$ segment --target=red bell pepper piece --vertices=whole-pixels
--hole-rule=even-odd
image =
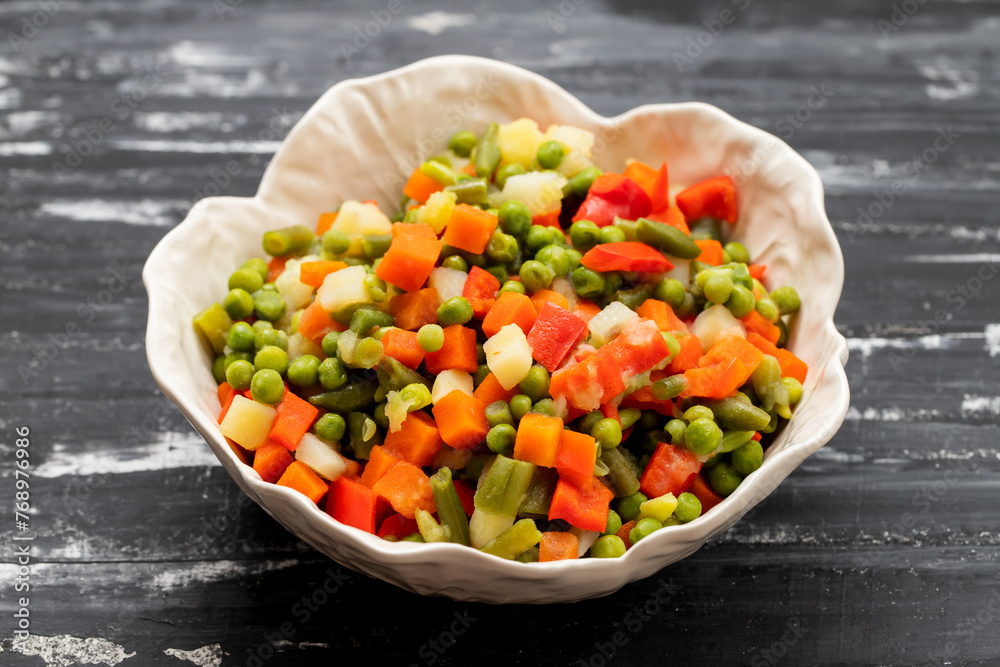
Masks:
[[[673,264],[659,251],[645,243],[634,241],[628,241],[597,245],[581,257],[581,265],[598,272],[619,271],[632,271],[654,273],[660,273],[672,270]]]
[[[722,502],[723,498],[714,492],[704,478],[698,474],[687,491],[691,493],[697,497],[701,503],[703,515],[715,506]]]
[[[393,536],[400,540],[419,531],[416,521],[405,517],[400,514],[396,513],[391,515],[381,522],[376,536],[383,538],[389,535]]]
[[[738,219],[738,210],[735,186],[729,176],[722,176],[703,181],[692,186],[677,194],[675,199],[678,206],[688,220],[695,220],[702,217],[710,217],[723,220],[734,225]]]
[[[347,525],[352,526],[373,534],[376,532],[376,494],[359,481],[341,476],[331,482],[325,509],[333,518]]]
[[[471,517],[474,510],[474,499],[475,489],[467,481],[458,479],[453,479],[453,484],[459,497],[459,499],[467,516]]]
[[[651,320],[638,320],[628,324],[618,336],[601,348],[601,352],[612,355],[620,368],[624,380],[649,370],[668,357],[670,350],[655,322]]]
[[[577,343],[587,328],[587,323],[572,313],[550,302],[545,302],[527,337],[527,341],[532,351],[533,358],[549,371],[554,372]]]
[[[640,490],[650,498],[659,497],[671,492],[676,496],[688,490],[697,476],[703,465],[693,453],[684,448],[666,443],[659,443],[656,448],[640,479]]]
[[[658,171],[640,161],[635,161],[628,165],[624,172],[625,176],[635,181],[644,190],[651,200],[653,213],[669,208],[669,185],[667,165],[664,161]]]
[[[596,461],[596,449],[595,438],[587,434],[565,429],[561,433],[560,441],[556,455],[554,465],[560,477],[578,487],[586,487],[593,477],[594,468]]]
[[[610,502],[614,496],[613,492],[592,476],[587,487],[580,488],[562,478],[558,480],[551,502],[548,516],[550,520],[561,519],[582,530],[603,532],[606,527]]]
[[[595,410],[625,389],[620,368],[611,354],[598,352],[576,363],[561,369],[552,374],[550,381],[550,394],[555,399],[564,398],[568,405],[585,411]]]
[[[473,266],[470,270],[461,295],[468,300],[473,309],[475,318],[482,320],[494,304],[501,285],[498,279],[490,273],[479,267]]]
[[[620,174],[605,173],[593,182],[586,198],[572,219],[573,223],[582,220],[591,220],[600,227],[613,224],[615,217],[633,220],[648,215],[652,210],[652,203],[649,196],[635,181]]]

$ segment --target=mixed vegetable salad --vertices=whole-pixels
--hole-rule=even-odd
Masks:
[[[418,166],[405,184],[401,212],[388,216],[374,201],[348,201],[314,222],[266,232],[261,243],[270,260],[251,258],[230,275],[226,297],[193,318],[216,354],[212,369],[221,403],[220,428],[238,456],[266,481],[297,490],[341,522],[389,540],[458,543],[521,562],[617,557],[658,529],[692,521],[719,503],[761,466],[767,441],[801,397],[808,366],[783,346],[800,297],[792,287],[765,288],[766,267],[755,263],[743,244],[724,241],[739,217],[735,185],[724,175],[672,191],[666,169],[631,160],[621,173],[603,173],[590,161],[594,135],[580,128],[553,125],[543,133],[533,119],[454,134],[446,151]]]

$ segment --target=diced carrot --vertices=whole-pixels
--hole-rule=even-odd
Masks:
[[[221,408],[218,420],[218,423],[221,424],[231,406],[234,398],[238,392],[234,389],[225,380],[218,388],[218,393],[220,400]]]
[[[429,176],[426,175],[417,168],[413,170],[403,189],[403,194],[408,197],[422,204],[426,203],[427,199],[433,194],[444,189],[444,185]]]
[[[418,466],[430,466],[436,454],[444,444],[435,421],[423,411],[416,411],[408,414],[397,431],[389,431],[386,435],[383,448],[392,454]]]
[[[284,271],[286,263],[292,256],[284,256],[282,257],[272,257],[268,264],[268,273],[266,282],[274,282],[280,274]]]
[[[625,389],[620,369],[612,354],[593,354],[574,364],[562,368],[553,373],[550,379],[550,395],[555,399],[564,398],[568,405],[586,411],[595,410]]]
[[[681,398],[698,397],[717,399],[725,398],[733,394],[748,378],[749,374],[740,360],[734,358],[726,362],[704,367],[698,367],[684,371],[684,376],[687,382],[687,386],[680,394]]]
[[[299,461],[293,461],[284,472],[275,484],[296,490],[318,504],[328,490],[328,486],[311,468]]]
[[[547,562],[559,560],[578,559],[579,542],[576,534],[568,532],[549,531],[543,532],[539,547],[539,562]]]
[[[464,203],[455,206],[442,239],[448,245],[476,254],[483,253],[498,224],[497,216]]]
[[[750,332],[747,337],[749,342],[766,354],[773,356],[777,359],[781,368],[783,377],[791,377],[803,384],[808,373],[808,365],[788,349],[779,348],[758,334]]]
[[[237,457],[242,463],[250,465],[253,453],[249,450],[247,450],[226,436],[226,442]]]
[[[426,324],[437,323],[437,310],[440,304],[437,291],[433,288],[428,288],[423,289],[398,295],[392,298],[389,305],[390,313],[394,318],[396,326],[404,329],[414,331]]]
[[[513,455],[515,459],[526,461],[544,467],[554,467],[563,431],[563,423],[562,419],[541,414],[527,413],[518,424]]]
[[[475,163],[471,162],[464,167],[460,171],[465,174],[474,177],[476,176]]]
[[[561,207],[549,212],[532,216],[532,224],[538,226],[561,228],[560,221]]]
[[[501,285],[498,279],[487,271],[474,265],[470,270],[463,288],[462,296],[468,300],[473,309],[474,318],[482,320],[494,304]]]
[[[514,292],[505,292],[500,294],[496,302],[483,319],[482,328],[485,335],[492,338],[502,327],[512,323],[518,325],[526,335],[530,332],[531,327],[539,314],[528,296]]]
[[[431,513],[435,512],[436,508],[428,476],[418,467],[406,461],[400,461],[390,468],[374,485],[372,489],[376,494],[387,499],[395,511],[407,518],[414,518],[416,509],[422,509]]]
[[[724,263],[723,247],[719,241],[712,239],[700,239],[694,241],[703,251],[696,260],[714,266],[718,266]]]
[[[300,267],[300,276],[299,281],[304,284],[317,288],[321,287],[327,275],[348,267],[346,262],[321,260],[322,261],[303,262]]]
[[[565,429],[560,433],[560,442],[554,461],[554,465],[560,477],[579,487],[584,487],[589,483],[594,474],[594,468],[596,461],[596,439],[587,434]]]
[[[461,370],[472,373],[478,370],[478,366],[475,330],[459,325],[444,326],[444,342],[439,351],[425,354],[425,365],[428,372],[435,375],[444,370],[452,369]]]
[[[757,333],[772,344],[776,344],[780,337],[780,330],[778,326],[768,321],[757,310],[751,310],[748,314],[741,319],[747,331]]]
[[[641,317],[653,320],[661,331],[685,333],[689,332],[687,325],[679,318],[675,314],[671,306],[665,302],[654,299],[647,299],[636,309],[636,313]]]
[[[539,313],[545,303],[551,303],[565,310],[569,310],[569,304],[567,298],[563,295],[550,289],[542,289],[532,295],[530,299],[535,308]]]
[[[419,290],[427,280],[437,261],[444,244],[435,237],[429,238],[416,234],[402,234],[394,237],[389,248],[376,268],[376,276],[408,292]]]
[[[632,546],[629,538],[629,534],[636,524],[638,520],[632,520],[623,524],[616,534],[624,543],[627,550]]]
[[[295,451],[303,435],[309,430],[319,413],[319,409],[286,388],[281,401],[275,406],[276,416],[269,434],[269,438],[285,447],[290,451]]]
[[[370,451],[368,462],[365,464],[360,481],[368,488],[372,488],[378,480],[382,478],[387,471],[403,458],[394,452],[382,445],[374,445]]]
[[[687,235],[690,235],[690,231],[689,226],[683,214],[677,206],[672,206],[660,211],[652,213],[646,217],[650,220],[667,224],[678,229]]]
[[[601,312],[601,308],[596,304],[590,301],[584,300],[580,300],[575,310],[571,311],[585,322],[588,323],[596,315]]]
[[[668,366],[667,371],[672,375],[697,367],[698,362],[703,353],[700,341],[700,339],[692,334],[676,334],[675,337],[680,345],[681,349]]]
[[[657,212],[667,208],[669,204],[669,184],[667,163],[663,163],[659,170],[655,170],[650,166],[638,161],[634,161],[628,165],[623,173],[625,177],[630,178],[638,184],[649,197],[652,204],[652,211]]]
[[[486,406],[498,400],[508,401],[515,395],[519,393],[519,389],[516,385],[509,390],[505,390],[491,371],[475,390],[473,395],[482,402]]]
[[[764,275],[766,271],[767,266],[765,265],[753,264],[748,265],[748,270],[751,277],[756,279],[763,282]]]
[[[433,406],[432,410],[441,438],[450,446],[457,449],[470,449],[485,439],[489,426],[485,412],[486,405],[476,398],[456,389],[452,391],[442,398]]]
[[[381,340],[383,347],[384,354],[393,358],[409,368],[415,370],[425,358],[425,352],[418,342],[416,332],[395,328],[391,328],[385,332]]]
[[[397,222],[392,224],[392,235],[393,239],[406,235],[417,236],[430,239],[437,239],[437,235],[431,226],[423,223],[409,223]]]
[[[348,327],[333,320],[322,306],[319,299],[315,299],[299,316],[298,331],[302,336],[314,342],[320,342],[326,334],[334,331],[338,332],[345,331]]]
[[[733,358],[739,359],[743,365],[748,376],[756,369],[764,354],[740,334],[730,334],[727,330],[719,333],[712,347],[699,361],[699,367],[705,367],[721,363]]]
[[[332,227],[338,215],[338,210],[333,212],[329,212],[321,213],[318,220],[316,232],[317,236],[321,236]]]
[[[677,206],[682,210],[687,220],[693,220],[703,217],[709,217],[721,219],[731,224],[736,224],[738,217],[737,195],[734,184],[729,176],[721,176],[700,182],[678,193],[675,198]]]
[[[702,475],[698,475],[691,484],[687,491],[697,497],[701,503],[703,514],[722,502],[723,498],[714,492]]]
[[[267,441],[254,451],[253,468],[260,476],[263,481],[270,483],[277,483],[293,460],[292,456],[284,446],[272,441]]]

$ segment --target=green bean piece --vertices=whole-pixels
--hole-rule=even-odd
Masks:
[[[448,538],[451,542],[470,546],[469,525],[468,519],[456,489],[452,481],[452,471],[445,465],[429,478],[440,523]]]
[[[271,369],[262,369],[256,371],[253,375],[250,384],[251,395],[254,401],[270,405],[277,404],[282,399],[285,389],[284,384],[279,373]]]
[[[712,452],[721,444],[722,432],[717,423],[705,418],[697,418],[688,425],[684,435],[684,442],[687,448],[696,454],[707,454]]]
[[[654,532],[663,528],[663,524],[655,519],[650,517],[646,517],[638,521],[629,533],[629,542],[634,545]]]
[[[354,452],[355,458],[367,460],[370,456],[370,451],[374,446],[382,444],[382,438],[373,419],[366,412],[352,411],[347,413],[347,431],[350,445]]]
[[[759,441],[751,440],[741,447],[733,451],[731,457],[731,464],[734,471],[739,474],[746,476],[759,469],[763,461],[763,449]]]
[[[601,170],[596,167],[587,167],[582,170],[569,179],[563,190],[564,196],[574,196],[582,198],[588,194],[590,188],[595,180],[602,175]]]
[[[283,375],[287,372],[289,365],[289,360],[287,352],[276,346],[266,346],[256,353],[253,364],[256,370],[265,369],[271,369]]]
[[[469,271],[469,266],[466,260],[460,255],[451,255],[442,260],[441,266],[447,268],[465,272]]]
[[[549,385],[550,375],[547,369],[538,364],[534,364],[529,370],[527,374],[518,385],[518,387],[521,393],[528,396],[534,403],[545,398],[549,397]]]
[[[657,222],[641,217],[637,222],[635,235],[637,240],[657,248],[665,254],[682,259],[695,259],[701,254],[702,250],[690,237],[680,230],[668,224]]]
[[[693,240],[712,240],[721,241],[721,221],[717,219],[704,217],[694,221],[690,225],[690,238]]]
[[[225,363],[226,359],[224,355],[219,355],[214,358],[212,365],[212,375],[217,385],[227,380],[226,379],[226,373],[227,367]]]
[[[772,355],[764,355],[758,365],[751,374],[752,385],[761,403],[761,408],[766,411],[772,410],[778,404],[789,405],[788,389],[781,380],[781,370],[780,363]]]
[[[515,237],[500,230],[496,230],[487,245],[486,252],[487,256],[493,261],[501,263],[507,263],[512,261],[516,258],[519,249],[517,241]]]
[[[440,161],[434,159],[423,162],[418,169],[425,175],[442,185],[447,186],[453,185],[458,182],[458,175],[447,165]]]
[[[536,154],[536,159],[540,167],[544,169],[556,169],[566,156],[566,150],[562,143],[554,140],[549,140],[541,144],[538,148]]]
[[[223,300],[222,306],[231,319],[235,320],[244,319],[253,313],[253,299],[249,292],[241,288],[232,288]]]
[[[355,358],[357,363],[360,368],[370,369],[376,366],[383,356],[384,350],[381,341],[371,338],[364,338],[358,342],[355,352]]]
[[[511,424],[501,423],[492,427],[488,432],[486,438],[487,445],[490,450],[498,454],[502,454],[506,456],[512,456],[516,434],[516,430]]]
[[[621,518],[615,510],[609,508],[608,516],[605,528],[603,532],[604,535],[614,535],[621,529],[622,523]]]
[[[629,289],[619,290],[615,293],[614,300],[624,304],[633,310],[638,308],[648,299],[652,296],[653,288],[651,285],[643,283]]]
[[[445,187],[444,190],[455,194],[457,203],[465,203],[473,206],[477,206],[487,203],[487,197],[488,185],[485,178],[470,178]]]
[[[543,247],[536,252],[535,260],[540,262],[549,267],[555,276],[561,276],[566,275],[569,271],[569,260],[566,248],[556,244],[550,244]]]
[[[725,305],[734,317],[741,318],[747,315],[754,310],[755,304],[755,298],[750,290],[741,285],[734,285],[728,299],[725,301]]]
[[[768,434],[772,433],[776,430],[778,422],[778,414],[774,411],[770,411],[768,414],[769,418],[769,422],[767,426],[759,430],[763,434]]]
[[[253,295],[254,301],[254,313],[257,318],[273,322],[278,320],[284,315],[286,308],[286,303],[283,297],[277,292],[265,290],[259,290]]]
[[[373,301],[377,303],[384,302],[388,296],[388,287],[385,281],[374,274],[370,274],[365,277],[363,281],[363,285],[367,295]]]
[[[770,422],[770,417],[767,412],[745,401],[735,397],[731,397],[715,401],[708,401],[707,404],[712,410],[715,415],[716,422],[723,428],[734,430],[749,431],[760,431]]]
[[[204,309],[193,318],[193,324],[202,334],[212,347],[216,354],[221,354],[226,346],[227,333],[233,325],[232,321],[222,306],[216,303]]]
[[[699,517],[702,512],[702,505],[697,496],[687,492],[683,492],[677,496],[677,506],[674,512],[674,515],[680,523],[687,523]]]
[[[460,157],[468,158],[478,142],[475,133],[465,130],[454,134],[449,141],[448,148]]]
[[[774,302],[770,298],[767,297],[756,300],[755,308],[760,315],[766,320],[773,323],[779,320],[780,313]]]
[[[777,347],[783,347],[786,345],[788,338],[788,331],[786,323],[782,319],[778,319],[775,323],[779,330],[779,338],[776,344]]]
[[[509,404],[512,415],[515,421],[519,422],[524,415],[530,412],[533,402],[529,396],[522,394],[517,394],[510,399]]]
[[[599,460],[607,466],[608,470],[607,476],[616,497],[623,498],[630,496],[639,491],[639,480],[625,455],[623,446],[610,449],[602,449]]]
[[[636,425],[641,420],[645,418],[644,414],[641,410],[634,408],[624,408],[619,410],[618,417],[623,431]]]
[[[651,391],[654,397],[658,400],[670,400],[675,398],[681,394],[687,387],[688,383],[683,374],[677,374],[651,383]]]
[[[232,388],[238,391],[244,391],[250,387],[252,378],[254,374],[254,367],[250,362],[243,360],[237,360],[230,364],[225,370],[225,374],[224,378]]]
[[[507,292],[512,292],[520,294],[526,294],[526,290],[523,284],[518,281],[509,280],[503,283],[499,291],[500,294]]]
[[[552,497],[559,478],[555,469],[536,466],[527,490],[518,508],[517,516],[521,518],[529,518],[543,520],[547,520]]]
[[[603,418],[596,423],[591,430],[590,434],[604,450],[614,449],[621,444],[622,436],[622,428],[617,419],[609,418]]]
[[[379,401],[380,398],[384,399],[385,397],[376,396],[377,402],[373,412],[373,418],[376,424],[381,428],[386,430],[390,429],[390,425],[386,410],[387,408],[387,401],[383,400]]]
[[[481,479],[474,497],[475,508],[489,514],[514,518],[520,505],[522,497],[529,487],[536,468],[533,464],[512,459],[499,453],[486,475]]]
[[[653,293],[653,297],[658,300],[666,302],[673,308],[678,308],[683,305],[686,292],[684,286],[679,280],[672,278],[665,278],[658,283]]]
[[[430,513],[423,509],[415,509],[415,518],[422,541],[426,543],[441,543],[449,541],[446,531]]]
[[[514,421],[509,406],[506,401],[499,399],[491,403],[486,407],[485,412],[488,424],[491,428],[501,424],[513,425]]]
[[[687,425],[682,419],[672,419],[666,425],[665,430],[671,437],[671,444],[676,445],[682,445],[684,442],[684,436],[686,431]]]
[[[580,417],[576,423],[576,430],[579,432],[589,434],[598,421],[604,418],[603,414],[599,410],[595,410]]]
[[[437,352],[443,347],[444,335],[442,327],[437,324],[427,324],[420,327],[417,333],[417,341],[423,351],[430,353]]]
[[[486,553],[510,560],[527,551],[538,544],[542,538],[542,534],[537,528],[533,519],[522,519],[515,522],[513,526],[505,531],[485,545],[480,550]]]
[[[322,361],[317,368],[317,379],[324,389],[331,391],[339,388],[345,385],[348,381],[346,370],[342,362],[335,357],[329,357]]]
[[[344,419],[341,415],[334,413],[326,413],[317,420],[314,425],[314,430],[317,436],[322,439],[331,442],[339,442],[343,437],[346,431],[346,423]]]
[[[571,275],[571,281],[575,290],[579,296],[586,298],[594,298],[600,296],[604,291],[606,287],[606,278],[601,274],[585,267],[581,266],[573,271]]]
[[[245,322],[236,322],[230,329],[226,337],[226,344],[232,351],[253,351],[254,347],[255,333],[250,325]]]
[[[723,433],[721,444],[721,452],[728,453],[740,448],[752,440],[755,431],[740,431],[728,430]]]
[[[782,380],[786,387],[788,392],[788,405],[796,405],[801,400],[803,393],[803,386],[796,378],[788,377],[783,377]]]
[[[361,245],[362,251],[367,258],[372,259],[383,257],[388,250],[392,241],[392,234],[367,234],[362,236]]]
[[[707,475],[707,480],[711,488],[720,496],[727,497],[737,488],[742,481],[742,477],[735,471],[729,463],[722,461],[708,469]]]
[[[332,412],[344,413],[371,409],[375,405],[375,391],[379,384],[357,379],[349,381],[338,388],[309,397],[309,403]]]
[[[251,269],[255,271],[260,275],[262,282],[267,279],[269,271],[267,262],[260,258],[252,258],[243,263],[239,268],[242,269]],[[254,290],[246,290],[249,291],[256,291]]]
[[[586,252],[599,243],[601,234],[601,229],[593,222],[589,220],[581,220],[573,223],[570,228],[570,239],[573,247],[582,252]]]
[[[266,253],[272,256],[279,257],[295,253],[301,253],[307,251],[315,238],[313,230],[305,225],[295,225],[285,228],[266,232],[263,236],[263,248]]]
[[[511,176],[521,175],[526,173],[526,169],[519,163],[512,163],[497,169],[494,178],[495,185],[502,190],[504,188],[507,181]]]
[[[591,556],[595,558],[621,558],[626,552],[626,547],[622,539],[616,535],[608,534],[598,538],[591,547],[590,552]]]
[[[374,329],[378,327],[386,327],[394,325],[394,319],[387,313],[377,310],[369,308],[361,308],[353,313],[350,320],[349,329],[354,332],[357,336],[362,337],[367,335]]]
[[[690,423],[695,420],[701,418],[714,421],[715,417],[711,409],[703,405],[694,405],[689,408],[683,413],[682,418]]]
[[[474,160],[476,175],[482,178],[489,178],[496,169],[499,164],[501,157],[501,153],[498,141],[499,139],[499,125],[496,123],[490,123],[487,127],[482,137],[477,146]]]
[[[472,306],[466,298],[461,296],[455,296],[447,300],[438,307],[437,312],[437,318],[441,326],[449,326],[459,324],[464,324],[470,321],[474,314]]]
[[[264,280],[256,270],[251,268],[240,268],[230,275],[228,282],[228,289],[233,290],[239,289],[249,294],[259,291],[264,284]]]
[[[602,273],[605,281],[605,286],[602,292],[602,297],[608,297],[610,296],[620,289],[624,281],[621,273],[614,271],[610,272]]]
[[[703,289],[705,297],[714,304],[722,304],[727,302],[734,287],[731,276],[721,272],[711,271],[713,272],[704,272],[698,276],[707,274],[708,276],[703,285]]]
[[[375,367],[379,384],[392,391],[400,391],[406,386],[413,383],[422,383],[429,386],[428,381],[418,372],[408,368],[392,357],[384,355]]]
[[[629,220],[617,217],[613,221],[614,226],[622,231],[625,236],[625,241],[637,241],[637,234],[638,222],[634,220]]]
[[[549,287],[554,277],[553,271],[547,266],[541,262],[536,260],[528,260],[522,264],[519,274],[522,282],[527,290],[533,293]]]
[[[798,311],[801,305],[800,298],[795,288],[788,286],[777,288],[769,296],[783,316]]]
[[[639,490],[629,495],[618,499],[616,509],[623,522],[628,522],[634,520],[638,517],[640,505],[650,499]]]

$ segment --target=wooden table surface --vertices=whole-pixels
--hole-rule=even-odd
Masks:
[[[1,326],[0,331],[0,494],[4,506],[0,662],[5,665],[151,665],[466,664],[1000,664],[1000,456],[997,449],[1000,353],[998,180],[1000,173],[1000,22],[995,1],[822,2],[722,0],[684,9],[669,3],[574,0],[500,3],[314,2],[25,0],[0,5],[0,165]],[[546,75],[607,116],[647,102],[706,101],[785,139],[819,170],[826,188],[828,213],[845,253],[847,278],[836,321],[850,343],[851,411],[838,435],[785,481],[756,512],[687,559],[603,599],[546,607],[495,607],[419,597],[339,567],[296,540],[242,494],[184,418],[157,390],[144,358],[146,299],[139,272],[152,247],[204,194],[253,195],[268,159],[292,124],[331,84],[446,52],[498,58]],[[15,526],[16,428],[30,427],[30,519],[27,532]],[[31,640],[13,647],[22,597],[27,597]],[[651,616],[642,610],[662,585],[672,586],[670,601]],[[20,572],[31,592],[17,592],[17,549],[28,545],[30,565]],[[301,600],[326,582],[337,591],[311,610]],[[230,160],[241,166],[235,177],[223,174]]]

